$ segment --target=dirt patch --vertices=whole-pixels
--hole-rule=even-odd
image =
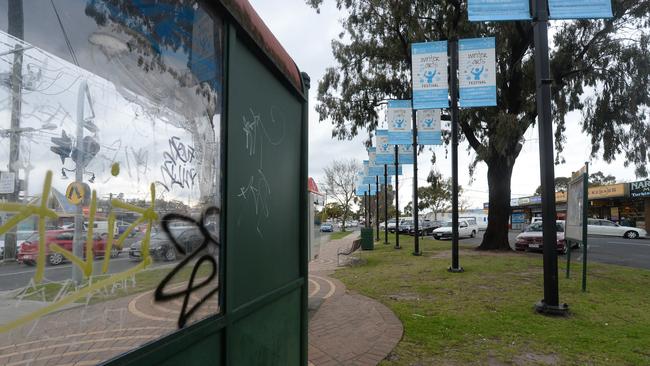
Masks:
[[[403,293],[401,294],[394,294],[388,295],[388,298],[395,301],[418,301],[422,298],[416,294],[412,293]]]
[[[559,356],[552,354],[548,354],[524,353],[525,354],[518,355],[513,358],[514,365],[524,366],[527,365],[555,365],[559,364]]]

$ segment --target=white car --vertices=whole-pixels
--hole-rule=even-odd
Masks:
[[[474,238],[479,230],[478,226],[473,219],[470,223],[466,220],[460,220],[458,221],[459,225],[458,232],[459,237],[469,237]],[[438,240],[443,239],[452,239],[452,221],[447,221],[443,226],[433,230],[433,234],[434,238]]]
[[[601,219],[588,219],[588,224],[587,226],[589,235],[597,235],[618,236],[630,239],[642,238],[647,236],[646,230],[634,227],[622,226],[609,220]]]

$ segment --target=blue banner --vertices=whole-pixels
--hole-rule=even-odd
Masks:
[[[389,100],[388,103],[387,115],[388,133],[388,143],[392,145],[412,144],[413,139],[411,126],[412,117],[411,100]]]
[[[389,164],[394,164],[394,145],[390,145],[388,141],[388,130],[376,130],[376,157],[375,161],[376,165]]]
[[[412,145],[399,145],[398,152],[399,165],[406,164],[413,164],[414,162],[413,149]]]
[[[459,90],[460,94],[459,103],[460,107],[465,108],[472,107],[493,106],[497,106],[496,79],[495,40],[494,36],[485,38],[463,39],[459,40]]]
[[[517,20],[528,20],[532,19],[530,11],[530,7],[529,0],[468,0],[468,16],[470,21],[494,21]]]
[[[412,60],[412,77],[413,109],[417,110],[422,109],[449,108],[448,89],[448,66],[447,41],[437,41],[435,42],[417,43],[411,44]]]
[[[550,19],[585,19],[610,18],[613,16],[612,9],[611,0],[549,0],[548,2]]]
[[[425,110],[416,110],[417,133],[418,145],[442,145],[441,128],[441,113],[440,109],[425,109]]]
[[[377,165],[379,166],[369,168],[368,175],[373,176],[379,176],[380,178],[380,184],[383,184],[384,169],[384,165]],[[390,181],[391,177],[395,175],[395,169],[394,162],[393,164],[387,165],[387,172],[389,180],[389,184],[391,184]],[[400,164],[398,167],[398,175],[402,175],[402,167]]]

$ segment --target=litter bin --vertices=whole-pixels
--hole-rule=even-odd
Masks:
[[[374,250],[373,228],[362,228],[361,231],[361,246],[362,250]]]

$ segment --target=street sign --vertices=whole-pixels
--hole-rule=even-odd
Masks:
[[[530,20],[531,18],[530,7],[529,0],[468,0],[468,16],[470,21],[493,21],[516,20]]]
[[[84,201],[87,194],[86,189],[83,183],[77,182],[73,182],[68,185],[66,192],[66,197],[69,202],[74,205],[78,205]]]
[[[14,193],[15,189],[15,174],[14,172],[10,172],[4,171],[5,172],[0,172],[0,194],[7,194]]]
[[[611,0],[548,0],[549,12],[550,19],[586,19],[607,18],[611,18],[613,15],[612,11]]]
[[[435,42],[415,43],[411,44],[412,60],[412,76],[413,108],[417,110],[422,109],[449,108],[448,91],[448,66],[447,41],[437,41]]]
[[[442,145],[441,130],[441,109],[424,109],[416,111],[417,131],[417,139],[419,145]]]
[[[388,133],[388,143],[392,145],[412,144],[411,119],[412,110],[410,100],[389,100],[388,103],[387,115]]]
[[[484,38],[463,39],[459,40],[459,88],[460,96],[459,103],[461,108],[488,106],[497,106],[496,87],[495,37],[486,37]]]
[[[569,182],[568,191],[567,214],[566,220],[565,237],[568,240],[573,240],[579,242],[583,242],[583,223],[586,218],[583,215],[583,206],[585,205],[584,188],[585,183],[584,180],[584,175],[581,174],[573,179]]]

